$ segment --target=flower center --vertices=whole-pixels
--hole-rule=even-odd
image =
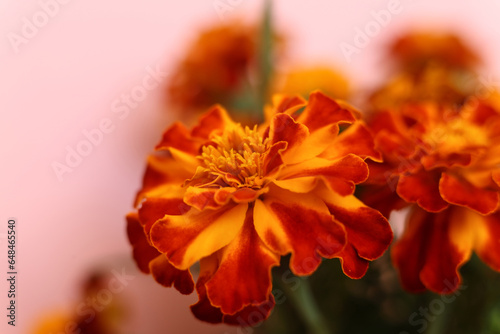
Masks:
[[[445,124],[435,127],[424,136],[424,141],[428,143],[431,147],[448,152],[454,152],[481,147],[485,147],[489,145],[488,137],[484,129],[461,118],[455,118]]]
[[[202,147],[202,153],[198,158],[202,160],[202,166],[204,174],[208,174],[208,178],[218,184],[222,185],[240,188],[244,187],[259,188],[263,185],[264,180],[263,175],[263,154],[267,149],[268,139],[264,140],[262,136],[257,131],[257,125],[252,130],[248,127],[243,128],[239,123],[225,130],[223,134],[212,138],[211,143]]]

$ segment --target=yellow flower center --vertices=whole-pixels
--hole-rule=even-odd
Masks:
[[[432,147],[441,151],[450,152],[458,152],[473,148],[486,147],[489,145],[489,139],[485,129],[461,118],[455,118],[446,123],[435,127],[429,132],[424,135],[424,141]]]
[[[252,130],[248,127],[243,128],[239,123],[225,130],[223,134],[212,138],[211,143],[202,147],[202,153],[198,158],[202,160],[202,164],[203,172],[208,174],[210,179],[214,181],[222,181],[228,186],[240,188],[246,187],[255,188],[259,188],[264,184],[263,171],[263,154],[267,149],[268,139],[264,140],[261,134],[257,133],[257,125]]]

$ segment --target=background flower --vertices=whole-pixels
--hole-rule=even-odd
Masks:
[[[415,203],[409,216],[403,236],[398,240],[392,250],[393,260],[399,270],[404,288],[414,292],[430,289],[439,293],[451,293],[462,283],[457,269],[469,259],[472,249],[493,269],[500,270],[498,211],[500,200],[500,190],[498,177],[500,162],[498,152],[500,148],[500,113],[487,102],[473,99],[460,109],[434,104],[403,107],[399,109],[379,113],[371,122],[377,147],[384,155],[384,164],[373,164],[371,171],[371,183],[379,185],[366,190],[364,199],[375,207],[379,207],[387,215],[393,210]],[[375,192],[378,187],[382,192]]]

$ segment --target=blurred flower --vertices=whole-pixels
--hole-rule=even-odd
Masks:
[[[202,33],[188,51],[187,55],[173,75],[168,89],[171,103],[187,110],[194,108],[206,108],[215,103],[223,100],[232,92],[236,92],[244,84],[245,76],[249,70],[250,66],[254,66],[257,45],[255,28],[238,24],[228,25],[215,27]]]
[[[293,95],[298,94],[306,98],[312,92],[316,90],[320,90],[329,96],[336,98],[345,100],[349,98],[350,92],[349,82],[344,75],[330,67],[324,66],[317,66],[313,67],[296,68],[282,75],[278,80],[275,91],[288,95]]]
[[[463,103],[468,96],[472,95],[479,84],[475,72],[475,68],[479,63],[479,57],[456,36],[451,34],[442,34],[419,32],[414,32],[403,36],[394,42],[390,48],[389,61],[396,64],[396,74],[370,96],[369,100],[371,106],[378,110],[396,107],[406,103],[434,102],[459,105]]]
[[[417,31],[404,35],[394,42],[390,48],[390,52],[402,69],[412,72],[420,72],[421,69],[427,66],[431,63],[437,64],[449,68],[457,69],[461,68],[470,69],[475,67],[479,62],[479,58],[474,51],[470,48],[457,36],[453,34],[440,34],[433,32],[419,32]]]
[[[255,313],[262,315],[258,321],[266,319],[274,305],[270,268],[278,265],[281,256],[291,253],[290,268],[295,275],[309,275],[315,271],[323,258],[340,258],[344,273],[353,279],[365,275],[369,261],[380,257],[392,240],[392,232],[386,219],[377,211],[366,206],[354,196],[355,186],[368,177],[368,168],[364,160],[370,158],[379,161],[379,153],[374,150],[372,137],[362,122],[356,119],[354,110],[327,97],[319,92],[313,92],[308,102],[298,97],[276,96],[272,107],[266,109],[267,123],[251,128],[233,122],[222,107],[214,107],[201,117],[199,124],[189,130],[178,122],[166,130],[155,154],[149,157],[143,184],[136,201],[137,211],[128,215],[128,235],[134,249],[134,257],[142,271],[149,273],[163,286],[173,286],[183,294],[191,293],[195,287],[189,268],[199,260],[200,272],[196,285],[199,301],[190,307],[195,316],[203,321],[241,325],[255,325]],[[339,125],[348,127],[339,135]]]
[[[399,271],[403,286],[413,292],[429,289],[438,293],[449,293],[458,288],[461,280],[458,269],[467,261],[473,249],[482,260],[495,270],[500,271],[500,113],[486,101],[471,99],[461,108],[431,104],[407,106],[377,114],[371,123],[371,127],[375,134],[376,147],[383,153],[384,163],[370,163],[370,187],[366,188],[364,196],[366,203],[375,207],[388,216],[391,211],[413,204],[402,237],[397,240],[392,251],[393,261]]]

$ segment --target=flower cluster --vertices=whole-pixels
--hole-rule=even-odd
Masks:
[[[381,161],[370,133],[356,111],[343,102],[333,100],[319,92],[313,92],[307,101],[299,97],[275,96],[273,105],[266,109],[266,122],[260,126],[244,127],[232,121],[223,107],[215,106],[200,118],[199,124],[189,130],[179,123],[175,123],[166,130],[153,155],[149,157],[142,188],[136,197],[136,210],[128,215],[128,235],[134,249],[134,257],[141,270],[152,275],[162,285],[173,286],[182,293],[189,294],[196,288],[200,300],[190,308],[197,318],[213,323],[248,324],[251,313],[258,312],[266,319],[274,304],[272,292],[271,268],[279,264],[281,256],[291,254],[290,268],[295,275],[309,275],[317,269],[323,258],[339,258],[345,275],[360,279],[365,273],[370,261],[381,256],[392,240],[392,232],[387,221],[380,212],[366,206],[354,196],[355,186],[368,178],[368,167],[365,160]],[[196,285],[192,276],[191,267],[198,262],[200,267]]]

